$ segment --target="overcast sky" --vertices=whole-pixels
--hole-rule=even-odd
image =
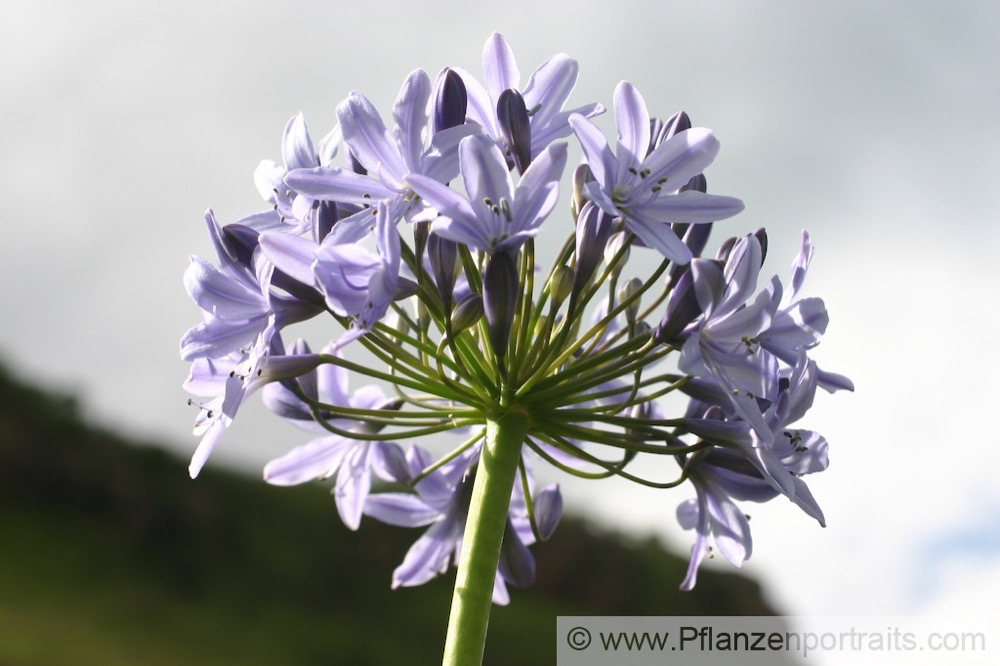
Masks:
[[[873,2],[783,2],[643,3],[509,2],[474,9],[466,3],[381,3],[378,16],[354,3],[6,3],[0,34],[0,175],[6,234],[0,245],[3,317],[0,354],[24,376],[79,393],[93,418],[167,443],[185,455],[194,449],[177,340],[199,317],[180,284],[189,254],[211,255],[201,216],[211,206],[225,223],[262,207],[251,176],[261,158],[280,159],[280,136],[288,117],[302,110],[316,140],[333,127],[336,105],[352,88],[364,92],[386,115],[401,82],[412,69],[460,65],[478,73],[483,40],[495,29],[505,34],[516,52],[523,78],[552,53],[563,51],[581,61],[581,76],[572,101],[610,103],[611,92],[621,78],[635,83],[656,116],[684,109],[719,136],[723,150],[709,172],[712,191],[744,198],[748,209],[716,234],[741,234],[766,225],[771,240],[766,271],[786,277],[804,226],[818,247],[806,291],[826,299],[832,322],[816,355],[824,367],[851,375],[858,393],[820,396],[805,425],[831,440],[831,469],[809,482],[829,521],[824,531],[785,501],[749,507],[756,546],[746,571],[765,580],[774,601],[787,613],[893,613],[993,609],[1000,590],[1000,449],[995,426],[999,271],[995,257],[1000,231],[1000,91],[996,53],[1000,6],[993,3]],[[674,527],[674,508],[687,491],[657,494],[609,481],[607,494],[569,483],[566,506],[630,531],[666,534],[673,548],[686,553],[691,538]],[[302,439],[255,404],[224,439],[212,464],[255,468]]]

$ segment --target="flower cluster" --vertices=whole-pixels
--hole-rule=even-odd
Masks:
[[[558,486],[535,487],[532,468],[541,463],[583,478],[622,477],[657,489],[690,485],[695,497],[680,504],[676,517],[696,535],[684,588],[693,587],[699,564],[714,546],[737,567],[752,553],[749,525],[737,501],[761,502],[783,495],[822,524],[823,514],[801,477],[827,467],[827,440],[798,426],[819,388],[852,389],[849,379],[819,369],[809,355],[829,322],[822,299],[798,297],[814,249],[805,233],[787,287],[776,276],[758,290],[768,239],[763,230],[724,241],[714,258],[702,257],[713,224],[742,211],[739,199],[707,193],[705,173],[720,149],[712,131],[694,126],[682,111],[664,120],[651,117],[637,88],[624,81],[614,91],[615,146],[590,119],[605,111],[600,104],[566,107],[578,75],[577,62],[560,53],[541,64],[523,85],[512,51],[502,36],[493,34],[484,47],[482,81],[461,68],[444,69],[434,81],[421,69],[407,76],[388,118],[355,91],[337,106],[337,126],[315,147],[301,113],[288,121],[281,143],[282,164],[264,160],[253,177],[268,209],[223,226],[209,210],[206,220],[217,262],[193,257],[183,282],[204,317],[181,341],[181,356],[192,365],[185,388],[199,398],[195,432],[202,437],[189,467],[195,477],[247,398],[260,388],[266,407],[315,437],[267,464],[263,477],[271,484],[290,485],[334,477],[335,504],[345,525],[357,530],[363,517],[424,530],[393,575],[393,586],[421,585],[467,557],[468,525],[481,519],[491,495],[477,486],[513,446],[499,492],[503,506],[493,509],[499,547],[491,593],[494,602],[507,603],[507,586],[530,584],[536,570],[528,545],[551,537],[563,508]],[[571,142],[583,149],[567,208],[575,224],[546,275],[535,268],[535,235],[556,210]],[[293,325],[324,314],[336,327],[317,353],[304,340],[284,341]],[[674,457],[680,467],[676,478],[655,481],[637,473],[634,461],[650,455]],[[632,251],[661,256],[657,270],[638,278],[626,273]],[[689,397],[686,413],[668,417],[656,401],[676,391]],[[425,446],[399,444],[426,435]],[[359,376],[375,383],[352,387]]]

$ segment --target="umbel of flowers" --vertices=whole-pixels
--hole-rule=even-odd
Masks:
[[[362,516],[423,531],[393,574],[392,586],[416,586],[458,567],[444,661],[463,664],[481,661],[491,603],[508,603],[508,586],[530,585],[536,572],[529,545],[551,537],[563,508],[558,486],[536,487],[531,469],[541,463],[584,479],[619,477],[656,489],[686,487],[676,518],[695,535],[684,589],[693,588],[700,562],[714,547],[737,567],[751,555],[750,527],[737,501],[763,502],[782,495],[823,525],[823,514],[801,477],[827,467],[827,441],[798,425],[818,390],[853,389],[847,378],[822,370],[808,357],[829,323],[822,299],[798,297],[814,250],[805,232],[788,281],[759,279],[768,245],[764,229],[724,240],[714,258],[702,256],[713,224],[744,209],[738,198],[708,194],[705,173],[720,149],[716,137],[680,112],[664,120],[650,116],[639,90],[623,80],[612,94],[617,140],[612,144],[590,119],[606,110],[599,104],[567,105],[578,75],[578,63],[562,53],[551,57],[523,80],[504,37],[493,33],[484,46],[482,80],[460,68],[444,69],[434,81],[421,69],[407,76],[391,111],[385,118],[362,93],[352,92],[337,108],[335,129],[315,145],[300,114],[288,121],[281,143],[282,164],[264,160],[253,175],[267,210],[222,226],[210,210],[205,220],[217,262],[193,257],[183,280],[203,319],[181,339],[181,356],[192,365],[185,388],[197,397],[195,434],[202,437],[189,467],[195,477],[247,398],[260,389],[265,406],[315,437],[265,465],[265,481],[288,486],[332,477],[336,508],[347,527],[358,529]],[[331,320],[330,336],[319,348],[283,336],[289,327],[319,315]],[[544,222],[548,234],[572,228],[547,272],[536,268],[535,239]],[[634,470],[643,456],[671,456],[679,465],[675,479],[649,479]],[[583,161],[572,173],[573,190],[557,210],[570,141],[582,147]],[[634,251],[662,258],[651,274],[632,276],[627,262]],[[683,414],[663,414],[657,399],[679,390],[690,399]]]

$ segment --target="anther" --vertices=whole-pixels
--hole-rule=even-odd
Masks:
[[[513,222],[512,213],[509,201],[505,198],[500,198],[500,209],[503,213],[508,222]]]

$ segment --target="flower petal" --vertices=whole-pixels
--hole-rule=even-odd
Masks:
[[[474,135],[462,140],[459,146],[459,161],[466,192],[469,198],[469,202],[481,222],[488,222],[489,237],[497,239],[500,235],[500,223],[501,215],[493,210],[491,206],[499,206],[502,198],[510,202],[512,198],[512,183],[506,161],[496,143],[482,135]],[[487,198],[493,205],[486,203]]]
[[[407,170],[394,141],[388,132],[378,112],[368,99],[359,93],[353,91],[349,97],[338,106],[337,113],[344,140],[358,160],[368,171],[389,178],[393,187],[401,187]]]
[[[429,118],[428,107],[432,87],[428,74],[421,69],[417,69],[410,74],[405,81],[395,102],[393,113],[395,124],[394,133],[399,150],[408,172],[419,172]]]
[[[267,232],[260,235],[260,242],[261,250],[276,268],[297,281],[310,287],[314,285],[314,277],[312,267],[318,247],[310,238],[305,238],[282,232]]]
[[[264,466],[264,480],[272,485],[287,486],[296,485],[334,474],[357,442],[340,436],[335,435],[317,439],[303,445],[294,448],[283,456],[272,460]]]
[[[581,145],[589,167],[596,180],[602,187],[609,194],[614,188],[616,175],[618,168],[618,163],[603,133],[588,119],[581,115],[574,114],[569,117],[569,122]]]
[[[552,56],[533,71],[522,92],[522,96],[529,111],[537,107],[531,118],[533,135],[536,127],[543,127],[553,120],[565,104],[575,86],[579,70],[577,61],[562,53]],[[563,119],[564,126],[567,119]]]
[[[286,170],[318,166],[317,156],[305,123],[303,114],[300,112],[289,120],[284,131],[282,142],[282,154]]]
[[[439,511],[423,502],[418,496],[406,493],[380,493],[369,495],[364,507],[365,514],[387,524],[402,527],[421,527],[435,522],[441,515]]]
[[[614,91],[613,104],[618,135],[618,142],[616,152],[617,164],[616,182],[621,183],[635,179],[645,157],[649,144],[650,123],[646,105],[641,95],[635,87],[626,81],[621,81]]]
[[[644,182],[647,189],[657,186],[662,187],[664,191],[676,190],[685,185],[694,176],[699,174],[712,163],[719,150],[719,142],[710,130],[703,128],[693,128],[678,133],[664,142],[645,158],[642,164],[644,169],[649,169],[649,173]],[[664,178],[668,179],[664,182],[659,182]]]
[[[483,59],[484,81],[488,92],[494,103],[498,100],[501,93],[505,90],[518,88],[520,77],[512,49],[503,36],[495,31],[487,40],[484,46]]]
[[[367,442],[356,443],[339,468],[334,494],[336,506],[343,522],[350,530],[358,530],[363,509],[371,487],[371,460],[372,442]]]
[[[358,174],[349,169],[325,166],[306,169],[296,169],[285,175],[284,182],[288,187],[298,193],[314,199],[359,204],[369,204],[373,201],[392,197],[395,193],[373,178]]]

